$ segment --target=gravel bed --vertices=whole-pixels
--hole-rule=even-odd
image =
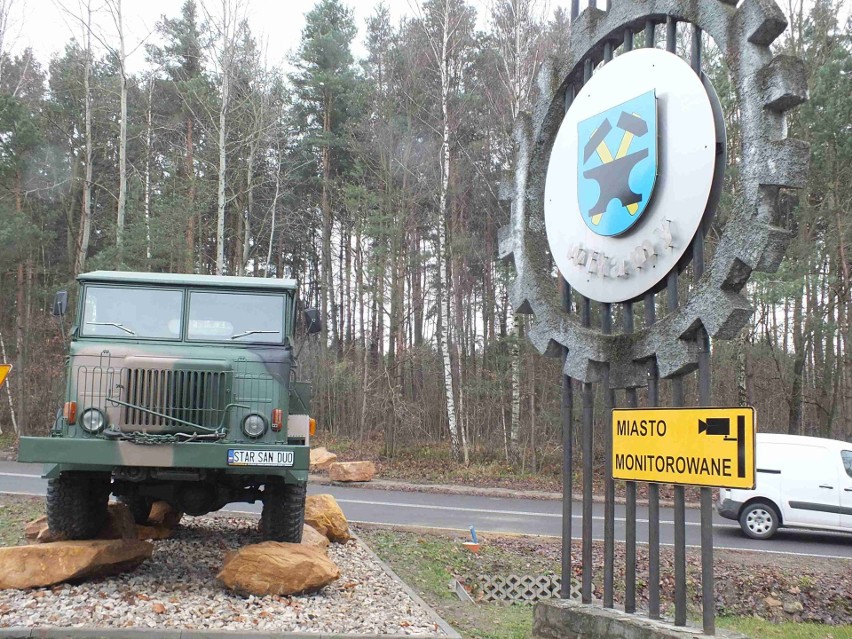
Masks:
[[[255,520],[205,516],[196,518],[186,517],[172,539],[154,542],[153,556],[132,572],[75,585],[61,584],[50,588],[0,591],[0,627],[77,627],[208,630],[329,633],[436,635],[445,634],[423,607],[410,597],[381,567],[357,539],[344,545],[331,544],[328,555],[341,569],[341,578],[318,593],[289,597],[244,597],[228,591],[215,579],[227,551],[261,541]]]

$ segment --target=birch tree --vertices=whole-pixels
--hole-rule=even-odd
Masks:
[[[508,117],[508,122],[504,117],[504,140],[512,141],[512,129],[519,114],[529,108],[534,79],[540,65],[543,52],[543,42],[544,24],[540,17],[537,0],[499,0],[492,5],[491,16],[492,33],[495,41],[495,69],[503,99],[508,104],[508,110],[502,110]],[[517,461],[520,436],[520,407],[521,403],[520,380],[521,359],[520,354],[521,328],[521,317],[510,309],[511,318],[511,418],[509,438],[511,457]],[[514,157],[514,153],[509,153],[509,157]]]

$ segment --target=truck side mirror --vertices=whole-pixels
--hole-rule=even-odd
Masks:
[[[55,295],[52,311],[52,315],[57,316],[64,316],[67,310],[68,300],[68,295],[67,291],[58,291]]]
[[[311,308],[304,310],[303,317],[306,328],[306,334],[313,334],[321,332],[323,328],[319,310],[315,308]]]

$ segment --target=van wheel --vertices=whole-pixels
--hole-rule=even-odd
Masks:
[[[301,543],[304,521],[306,490],[306,484],[286,484],[280,481],[267,481],[263,493],[263,506],[261,520],[262,538],[267,541],[276,541],[294,543]]]
[[[771,538],[778,529],[780,518],[775,507],[767,503],[758,501],[747,505],[740,514],[739,523],[744,533],[750,538],[763,540]]]
[[[106,524],[108,499],[110,492],[110,474],[97,472],[63,472],[57,477],[49,480],[46,499],[48,526],[52,531],[63,534],[69,539],[74,540],[94,538]]]

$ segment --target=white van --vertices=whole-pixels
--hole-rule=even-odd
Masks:
[[[810,437],[762,433],[756,434],[756,486],[754,490],[721,489],[717,509],[721,516],[738,521],[745,535],[757,539],[768,539],[781,527],[799,527],[852,533],[852,444],[843,441]]]

